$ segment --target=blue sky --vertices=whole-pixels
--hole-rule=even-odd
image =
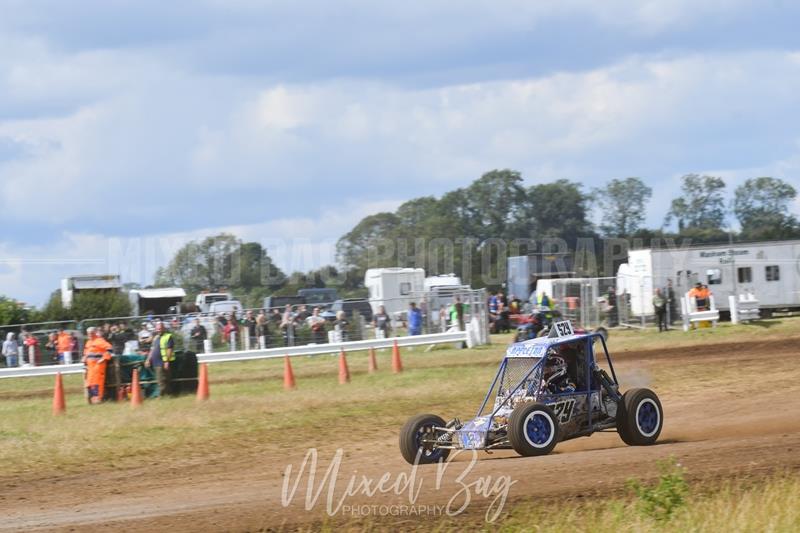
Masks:
[[[795,31],[800,7],[796,2],[646,0],[632,1],[388,2],[127,1],[56,1],[0,0],[0,228],[0,293],[40,305],[65,274],[115,270],[131,281],[149,283],[153,271],[184,241],[223,230],[270,243],[284,269],[310,268],[331,260],[333,242],[366,214],[394,208],[408,198],[441,193],[465,185],[493,167],[520,170],[529,185],[565,177],[594,188],[615,177],[641,176],[655,191],[647,223],[659,226],[685,172],[711,173],[725,178],[731,190],[749,176],[778,176],[800,188],[800,32]]]

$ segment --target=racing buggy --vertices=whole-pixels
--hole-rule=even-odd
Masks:
[[[400,433],[400,450],[405,460],[412,464],[427,464],[445,460],[453,449],[482,450],[512,449],[524,457],[549,454],[558,442],[601,432],[616,431],[627,445],[648,445],[656,442],[663,426],[663,410],[657,395],[649,389],[635,388],[620,394],[619,385],[603,335],[599,333],[576,333],[569,322],[556,322],[547,337],[541,337],[510,345],[475,418],[465,423],[455,419],[446,422],[438,416],[430,414],[418,415],[408,420]],[[597,355],[604,359],[610,374],[598,365]]]

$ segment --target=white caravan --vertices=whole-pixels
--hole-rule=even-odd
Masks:
[[[425,271],[421,268],[405,268],[393,267],[391,268],[375,268],[366,270],[364,283],[369,292],[369,300],[374,312],[377,313],[380,306],[383,305],[390,316],[394,317],[407,311],[409,304],[413,301],[420,303],[418,300],[424,291]]]

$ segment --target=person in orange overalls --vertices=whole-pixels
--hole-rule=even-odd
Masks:
[[[86,366],[86,372],[85,385],[88,392],[88,399],[90,403],[97,404],[102,401],[104,394],[104,388],[106,371],[108,362],[111,358],[112,345],[101,336],[96,328],[91,327],[87,329],[88,339],[84,347],[84,352],[83,361]]]

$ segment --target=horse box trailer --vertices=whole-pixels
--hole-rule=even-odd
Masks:
[[[630,294],[631,312],[637,316],[654,314],[652,302],[653,291],[657,288],[665,289],[671,281],[677,298],[682,296],[698,282],[706,284],[714,296],[717,309],[729,310],[728,296],[736,294],[753,294],[758,301],[760,308],[770,310],[800,308],[800,240],[787,241],[740,243],[652,249],[628,250],[628,262],[619,267],[617,275],[617,294]]]

